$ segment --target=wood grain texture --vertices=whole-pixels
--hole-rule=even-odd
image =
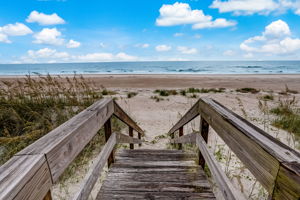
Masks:
[[[199,109],[201,114],[205,119],[215,130],[218,134],[238,157],[267,190],[271,195],[273,192],[276,179],[281,163],[293,163],[298,166],[300,162],[300,154],[286,145],[277,140],[265,132],[223,106],[214,100],[203,98],[199,100]]]
[[[139,133],[144,134],[144,131],[137,125],[135,121],[130,118],[128,114],[115,102],[114,103],[114,115],[119,119]]]
[[[223,172],[221,167],[214,157],[214,156],[209,150],[207,146],[206,142],[201,135],[197,135],[196,140],[197,145],[201,152],[201,153],[205,160],[216,183],[217,183],[219,189],[223,195],[224,199],[229,200],[244,200],[246,199],[242,194],[240,191],[233,187],[233,186],[228,178],[224,172]]]
[[[110,137],[111,137],[112,132],[111,119],[109,118],[105,123],[104,125],[105,137],[106,142],[108,142]],[[114,161],[114,155],[113,151],[112,151],[109,156],[107,160],[108,164],[108,167],[110,167],[110,166]]]
[[[49,169],[44,156],[42,155],[26,155],[22,156],[15,156],[3,165],[0,168],[0,200],[21,199],[31,199],[38,200],[42,199],[46,195],[50,188],[52,184],[52,182]]]
[[[172,135],[176,131],[181,127],[182,127],[189,122],[198,116],[199,114],[198,102],[194,104],[178,122],[170,129],[168,133]]]
[[[133,128],[132,127],[128,127],[129,131],[129,137],[132,137],[133,139]],[[132,143],[130,143],[130,149],[134,149],[134,144]]]
[[[137,138],[135,138],[119,133],[115,134],[117,135],[117,143],[127,143],[138,144],[142,144],[143,141]]]
[[[72,200],[87,200],[95,184],[101,173],[103,168],[105,165],[108,158],[113,150],[115,145],[117,141],[116,137],[116,133],[113,133],[110,137],[109,139],[102,149],[100,153],[96,158],[93,165],[89,170],[82,183],[79,190],[75,195]]]
[[[96,199],[215,199],[211,189],[211,187],[202,168],[196,164],[194,160],[198,156],[195,154],[188,154],[184,156],[185,152],[178,150],[153,150],[139,149],[137,150],[122,150],[116,153],[116,162],[112,165]],[[170,161],[170,155],[172,159]]]
[[[209,130],[209,124],[205,120],[204,118],[200,116],[200,133],[205,142],[207,143]],[[198,158],[199,165],[201,165],[203,169],[205,166],[205,160],[203,156],[199,150],[198,154],[199,152],[199,160]]]
[[[171,143],[177,144],[180,143],[187,144],[185,143],[194,144],[196,143],[196,135],[200,132],[193,132],[195,133],[191,133],[180,137],[175,139],[171,139],[170,142]]]
[[[20,155],[45,154],[49,165],[53,181],[56,182],[59,177],[68,166],[81,151],[85,146],[93,137],[97,132],[112,115],[114,110],[114,105],[112,99],[102,99],[91,106],[60,126],[53,130],[49,133],[32,144],[17,154]]]
[[[271,197],[272,199],[281,200],[299,200],[300,198],[300,168],[298,164],[296,163],[282,163],[279,170],[273,195]]]

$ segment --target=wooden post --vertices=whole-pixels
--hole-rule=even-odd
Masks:
[[[132,137],[133,137],[133,128],[129,126],[129,136]],[[134,149],[134,144],[130,143],[130,149]]]
[[[52,200],[51,191],[49,190],[46,195],[43,199],[44,200]]]
[[[179,128],[179,137],[183,136],[183,126]],[[178,149],[181,150],[182,148],[182,143],[179,143],[178,145]]]
[[[111,127],[111,118],[110,118],[105,122],[104,126],[105,132],[105,136],[106,142],[108,141],[110,136],[111,136],[112,132]],[[108,166],[109,168],[111,164],[115,162],[114,161],[113,150],[108,159]]]
[[[141,133],[138,133],[138,139],[142,140],[141,139]],[[142,144],[139,144],[139,146],[142,146]]]
[[[209,128],[209,124],[207,123],[203,117],[200,117],[200,131],[201,135],[207,144],[208,136]],[[201,165],[204,170],[205,164],[205,160],[203,156],[200,151],[199,149],[199,165]]]

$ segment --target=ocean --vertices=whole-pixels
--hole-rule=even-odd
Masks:
[[[115,74],[291,74],[300,73],[300,61],[179,61],[181,62],[173,61],[167,61],[163,62],[110,62],[88,63],[65,63],[43,64],[0,64],[0,75],[14,75],[37,74]]]

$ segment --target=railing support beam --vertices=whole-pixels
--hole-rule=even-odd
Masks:
[[[51,191],[52,190],[49,190],[46,195],[43,199],[44,200],[52,200]]]
[[[108,141],[112,133],[111,122],[111,118],[110,118],[105,122],[104,126],[105,132],[105,136],[106,142]],[[113,150],[108,159],[108,166],[109,168],[111,164],[114,163],[114,159]]]
[[[142,133],[138,132],[138,139],[141,140],[141,134]],[[140,146],[142,146],[141,142],[139,145]]]
[[[207,143],[208,139],[209,125],[206,120],[202,117],[200,117],[200,133],[205,142]],[[203,156],[199,150],[199,165],[201,165],[204,170],[205,164],[205,160]]]
[[[133,137],[133,128],[129,126],[129,136],[132,137]],[[134,149],[134,144],[132,143],[130,143],[130,149]]]
[[[183,136],[183,126],[179,128],[179,137]],[[182,143],[179,143],[178,145],[178,149],[181,150],[182,148]]]

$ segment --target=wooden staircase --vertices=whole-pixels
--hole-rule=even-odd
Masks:
[[[208,167],[211,177],[224,199],[229,200],[242,200],[247,199],[238,189],[234,187],[206,143],[209,136],[209,129],[213,128],[214,130],[266,190],[270,199],[281,200],[300,200],[300,153],[289,147],[212,99],[200,98],[169,131],[170,140],[171,144],[177,144],[178,150],[133,150],[135,144],[142,145],[144,132],[132,118],[112,99],[101,99],[77,115],[13,156],[10,160],[0,167],[0,200],[24,199],[45,200],[52,200],[51,189],[53,184],[57,182],[62,174],[97,133],[104,126],[106,143],[93,163],[72,200],[87,200],[105,165],[108,164],[109,171],[96,199],[211,199],[215,198],[212,192],[212,186],[208,181],[202,168]],[[112,132],[111,117],[117,118],[129,126],[128,135]],[[199,131],[191,133],[184,133],[184,126],[196,118],[201,121]],[[196,150],[192,153],[186,153],[181,150],[185,143],[193,144]],[[130,150],[123,150],[115,152],[116,146],[121,143],[129,144]]]
[[[197,154],[186,153],[181,150],[161,150],[138,149],[134,150],[122,150],[117,153],[115,157],[115,163],[112,164],[110,168],[107,176],[97,196],[97,200],[126,199],[215,199],[214,195],[212,192],[211,185],[208,181],[202,167],[196,164]]]

